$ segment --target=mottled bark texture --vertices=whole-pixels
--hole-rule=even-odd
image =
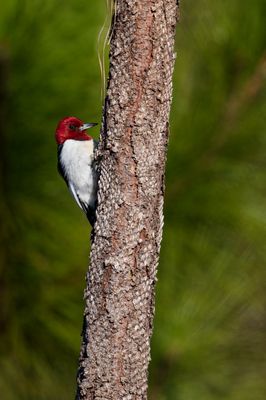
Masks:
[[[91,263],[87,277],[87,287],[85,293],[86,304],[84,321],[83,338],[78,375],[77,399],[147,399],[147,373],[150,356],[150,341],[154,311],[154,288],[162,234],[165,161],[168,136],[168,123],[172,91],[172,76],[174,61],[174,39],[178,10],[176,0],[117,0],[117,5],[110,51],[110,73],[104,115],[104,121],[97,158],[100,168],[97,219],[92,237],[91,254]]]

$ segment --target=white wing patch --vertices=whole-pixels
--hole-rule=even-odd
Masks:
[[[65,142],[62,149],[60,157],[61,164],[67,179],[68,186],[70,191],[80,208],[87,212],[88,207],[94,208],[95,207],[97,184],[92,168],[93,154],[93,141],[76,141],[70,139]]]

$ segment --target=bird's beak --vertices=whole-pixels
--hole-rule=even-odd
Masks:
[[[86,123],[84,124],[78,128],[80,129],[78,130],[82,131],[86,130],[95,126],[99,124],[96,123]]]

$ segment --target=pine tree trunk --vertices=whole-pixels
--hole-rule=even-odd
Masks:
[[[91,252],[91,263],[87,277],[87,287],[85,293],[85,310],[83,336],[79,365],[77,399],[147,399],[147,377],[154,310],[154,289],[162,234],[165,161],[168,136],[168,124],[172,90],[172,76],[174,61],[174,38],[178,12],[176,0],[116,0],[117,6],[110,51],[110,74],[104,113],[104,120],[97,158],[100,168],[97,219],[92,239]]]

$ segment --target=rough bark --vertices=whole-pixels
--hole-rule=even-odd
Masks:
[[[110,50],[110,73],[100,142],[97,158],[100,170],[97,216],[97,221],[93,232],[90,258],[91,262],[87,277],[87,287],[85,291],[85,310],[83,336],[78,374],[77,399],[147,399],[147,373],[150,356],[150,341],[154,311],[154,290],[162,233],[165,160],[168,137],[168,123],[172,91],[172,75],[174,63],[174,37],[178,11],[176,0],[118,0]]]

